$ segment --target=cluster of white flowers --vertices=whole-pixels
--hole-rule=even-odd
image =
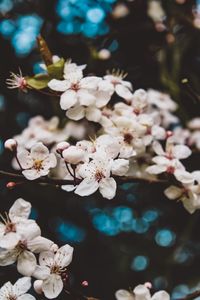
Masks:
[[[55,243],[48,239],[41,236],[41,230],[37,223],[33,220],[28,218],[31,211],[31,204],[23,199],[19,198],[14,203],[5,217],[1,216],[2,220],[0,224],[0,266],[7,266],[16,263],[18,272],[25,277],[18,280],[14,286],[8,281],[0,290],[0,299],[5,300],[17,299],[18,300],[32,300],[36,298],[28,294],[24,294],[31,288],[31,277],[37,279],[34,283],[35,290],[39,293],[43,293],[49,299],[56,298],[61,292],[64,286],[63,281],[65,275],[66,277],[67,266],[72,262],[73,249],[70,245],[66,245],[59,248]]]
[[[170,199],[177,199],[182,201],[186,209],[192,214],[200,205],[200,194],[199,171],[187,172],[182,160],[188,158],[193,152],[189,149],[200,150],[200,118],[190,120],[186,129],[181,128],[179,118],[174,114],[178,105],[166,94],[151,89],[146,91],[142,89],[133,91],[132,84],[123,78],[127,75],[115,69],[111,74],[102,77],[92,76],[84,76],[85,65],[79,66],[68,59],[64,66],[63,80],[51,79],[48,84],[49,89],[60,93],[60,106],[66,113],[67,118],[77,121],[84,118],[91,123],[86,129],[85,123],[80,123],[68,121],[63,129],[59,128],[59,119],[55,117],[48,121],[39,116],[30,120],[28,128],[15,138],[17,144],[15,154],[16,160],[21,169],[23,175],[30,181],[45,176],[51,176],[50,170],[54,169],[54,177],[69,181],[73,184],[63,184],[62,189],[66,191],[72,191],[81,196],[87,196],[99,190],[104,198],[111,199],[115,197],[118,178],[124,176],[129,180],[133,177],[156,181],[164,180],[169,182],[169,187],[165,191],[165,195]],[[82,140],[87,135],[91,137],[86,140]]]
[[[116,299],[119,300],[170,300],[170,297],[168,293],[164,291],[162,291],[156,292],[152,297],[150,293],[151,284],[150,283],[146,283],[143,285],[139,285],[135,287],[133,291],[122,290],[118,290],[115,294]]]

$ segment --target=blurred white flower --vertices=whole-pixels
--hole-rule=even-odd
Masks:
[[[17,154],[18,159],[22,168],[23,168],[22,174],[29,180],[34,180],[42,176],[47,176],[50,170],[50,169],[56,167],[57,162],[55,154],[49,152],[48,148],[41,143],[36,143],[33,147],[32,145],[30,152],[27,150],[20,150]]]
[[[18,279],[16,283],[13,285],[9,282],[5,283],[0,289],[0,300],[35,300],[35,297],[34,297],[26,292],[31,288],[31,278],[29,277],[23,277],[19,279]]]
[[[149,290],[150,289],[145,286],[147,285],[137,285],[133,291],[134,292],[130,292],[126,290],[118,290],[115,294],[116,299],[119,300],[170,300],[170,297],[168,293],[164,291],[160,291],[155,293],[152,297]]]

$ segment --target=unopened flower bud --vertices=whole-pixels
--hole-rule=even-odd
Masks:
[[[84,287],[86,287],[90,284],[87,283],[89,282],[85,280],[80,284]]]
[[[61,154],[64,150],[68,148],[70,145],[68,142],[61,142],[57,144],[56,149],[57,153]]]
[[[14,182],[8,182],[6,186],[8,189],[13,189],[16,185],[16,183]]]
[[[102,60],[106,60],[110,58],[111,56],[111,54],[109,50],[107,49],[101,49],[98,53],[98,58]]]
[[[58,245],[54,243],[50,248],[50,251],[55,252],[57,252],[58,248],[59,249]]]
[[[166,138],[170,138],[169,137],[173,136],[173,132],[171,131],[167,131],[166,134]]]
[[[81,149],[80,149],[75,146],[70,146],[70,147],[63,151],[63,157],[65,161],[71,164],[77,164],[83,161],[84,161],[85,156],[85,152]]]
[[[34,289],[37,294],[42,294],[43,291],[42,288],[43,281],[41,280],[36,280],[33,284]]]
[[[15,151],[17,147],[17,144],[16,140],[13,139],[9,139],[5,141],[4,146],[5,148],[11,151]]]
[[[146,288],[151,289],[152,287],[152,283],[150,282],[146,282],[144,285]]]

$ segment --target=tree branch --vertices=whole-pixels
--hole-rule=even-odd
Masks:
[[[61,179],[48,177],[41,177],[33,181],[28,180],[21,174],[0,170],[0,177],[3,177],[11,179],[15,181],[21,181],[26,182],[43,183],[55,185],[61,186],[60,185],[74,184],[74,179],[72,180]],[[167,180],[151,179],[142,178],[134,177],[120,177],[116,176],[114,177],[118,184],[120,184],[128,182],[142,182],[151,184],[152,183],[167,183]],[[76,182],[79,183],[81,182],[81,179],[76,178]]]

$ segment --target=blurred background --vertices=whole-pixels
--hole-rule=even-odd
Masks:
[[[54,113],[48,97],[34,92],[26,93],[8,90],[5,81],[11,71],[18,73],[20,68],[24,75],[41,73],[41,57],[36,45],[36,38],[40,32],[47,42],[52,53],[65,58],[70,58],[78,64],[87,64],[87,74],[93,73],[103,76],[107,70],[121,69],[128,73],[127,79],[132,82],[134,88],[153,88],[168,92],[179,105],[178,113],[184,125],[191,118],[199,115],[200,104],[198,96],[200,92],[199,78],[200,72],[200,0],[165,0],[161,1],[149,0],[34,0],[0,0],[0,169],[10,170],[10,156],[4,152],[3,144],[6,139],[20,133],[27,125],[29,118],[40,114],[49,119]],[[6,211],[19,196],[33,204],[32,218],[36,219],[42,229],[43,236],[49,237],[61,245],[67,242],[75,247],[74,258],[70,268],[70,281],[73,289],[85,295],[107,300],[114,300],[114,292],[120,288],[131,288],[140,283],[151,281],[155,290],[164,288],[171,293],[173,299],[177,299],[200,287],[200,239],[199,232],[200,218],[198,212],[191,216],[183,209],[181,204],[169,201],[163,196],[162,187],[151,184],[147,185],[132,183],[127,183],[120,186],[116,198],[111,201],[102,199],[98,194],[87,198],[82,198],[55,188],[28,184],[9,191],[5,187],[6,179],[0,178],[0,189],[1,211]],[[0,284],[9,280],[15,281],[18,276],[15,266],[0,269]],[[194,156],[188,164],[189,169],[200,167],[198,155]],[[76,299],[63,293],[58,299]],[[188,78],[190,85],[181,83],[183,78]],[[82,281],[88,281],[88,288],[82,285]]]

